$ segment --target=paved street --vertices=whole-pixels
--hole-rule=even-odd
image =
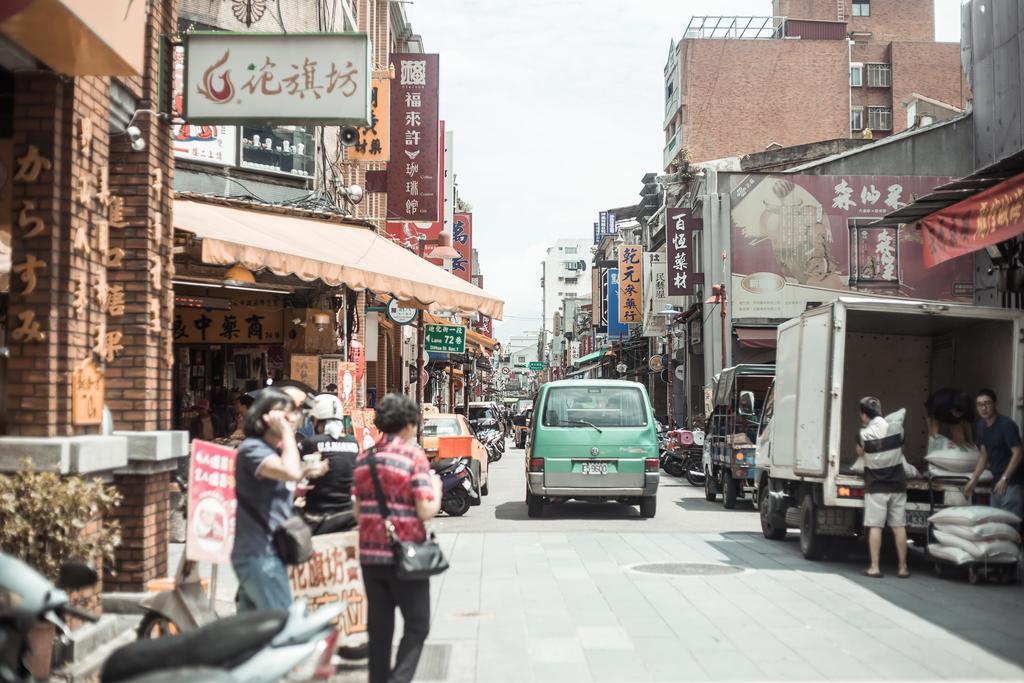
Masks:
[[[666,476],[662,480],[657,518],[643,521],[635,508],[578,504],[549,508],[544,520],[526,519],[522,451],[511,450],[493,467],[489,498],[461,519],[439,519],[435,525],[449,553],[452,569],[433,582],[433,628],[417,681],[550,681],[833,680],[1024,679],[1024,651],[1020,646],[1024,591],[1021,587],[983,586],[933,578],[926,563],[915,561],[913,580],[872,580],[858,574],[864,560],[815,564],[803,560],[793,532],[787,542],[770,542],[761,535],[756,514],[746,504],[731,512],[703,500],[702,491]],[[681,575],[658,575],[637,571],[638,563],[680,563]],[[364,669],[349,669],[337,681],[365,681]]]

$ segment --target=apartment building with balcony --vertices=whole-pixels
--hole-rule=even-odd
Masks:
[[[935,42],[934,0],[773,0],[773,16],[753,17],[692,16],[680,40],[672,41],[665,67],[664,167],[669,173],[678,170],[679,161],[703,162],[818,141],[858,137],[879,138],[908,128],[904,102],[923,97],[955,110],[963,110],[968,94],[960,63],[959,44]]]

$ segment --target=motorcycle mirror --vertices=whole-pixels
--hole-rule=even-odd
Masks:
[[[83,561],[70,561],[63,564],[60,568],[57,583],[57,587],[63,590],[71,589],[72,590],[84,588],[94,585],[98,580],[98,575],[96,571],[90,564]]]

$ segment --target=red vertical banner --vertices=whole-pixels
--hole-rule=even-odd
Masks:
[[[235,471],[236,451],[232,448],[196,439],[192,444],[192,452],[190,461],[187,520],[186,558],[193,561],[206,561],[218,564],[228,564],[234,543],[236,514]]]
[[[387,189],[387,217],[394,220],[434,222],[443,220],[438,209],[441,198],[440,151],[438,101],[439,59],[437,54],[393,54],[390,59],[396,73],[391,88],[391,159],[389,163]]]
[[[454,213],[454,222],[452,232],[452,240],[454,248],[459,252],[460,256],[452,261],[452,273],[458,277],[468,282],[472,282],[472,213],[458,213]]]

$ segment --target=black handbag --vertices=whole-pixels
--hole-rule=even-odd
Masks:
[[[250,503],[241,498],[236,498],[238,502],[260,525],[271,537],[273,546],[277,555],[285,565],[297,565],[302,564],[309,560],[313,553],[312,532],[305,520],[300,515],[293,515],[283,520],[277,528],[271,531],[268,523]]]
[[[380,482],[375,463],[375,449],[371,448],[367,450],[367,458],[382,519],[394,555],[396,575],[401,580],[413,581],[427,579],[432,576],[442,573],[448,569],[449,565],[432,531],[428,533],[427,539],[421,543],[400,541],[396,533],[395,528],[390,519],[390,511]]]

